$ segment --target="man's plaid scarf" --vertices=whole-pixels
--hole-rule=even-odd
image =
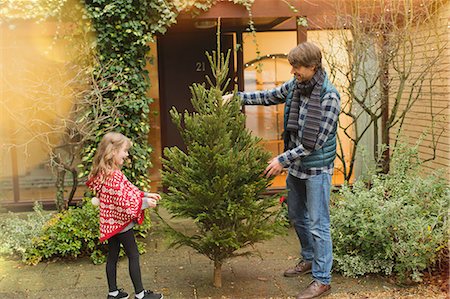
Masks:
[[[320,127],[320,123],[322,118],[321,103],[321,92],[325,77],[325,73],[322,68],[319,68],[310,81],[304,82],[298,82],[294,90],[286,128],[286,131],[297,132],[299,128],[299,124],[298,122],[299,116],[300,96],[302,95],[309,98],[307,106],[307,110],[302,137],[302,143],[305,149],[312,151],[315,146]]]

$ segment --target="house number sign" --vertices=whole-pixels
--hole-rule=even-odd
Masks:
[[[205,62],[196,62],[196,71],[199,72],[204,72],[205,70]]]

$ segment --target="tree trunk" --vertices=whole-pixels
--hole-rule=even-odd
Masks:
[[[382,173],[388,173],[389,171],[390,160],[389,149],[390,142],[389,137],[389,130],[390,126],[389,119],[389,86],[390,82],[389,73],[389,54],[388,29],[386,28],[383,32],[381,38],[381,61],[380,74],[382,115],[381,118],[381,144],[385,145],[381,158],[381,165]]]
[[[60,212],[66,209],[66,204],[64,195],[65,192],[64,183],[66,171],[63,169],[58,169],[57,174],[56,181],[55,186],[56,184],[56,203],[57,211]]]
[[[214,287],[219,288],[223,287],[222,286],[222,282],[221,271],[222,263],[217,261],[214,261]]]
[[[71,203],[73,199],[78,186],[78,171],[75,169],[77,168],[71,168],[69,169],[72,174],[72,182],[73,182],[71,191],[68,197],[67,201],[67,205],[68,207]]]

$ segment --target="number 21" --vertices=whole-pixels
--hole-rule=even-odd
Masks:
[[[203,62],[196,62],[196,71],[199,72],[205,71],[205,63]]]

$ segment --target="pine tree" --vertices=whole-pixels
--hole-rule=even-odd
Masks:
[[[173,107],[171,111],[171,117],[180,132],[187,149],[185,153],[177,147],[166,148],[164,152],[162,181],[167,190],[163,197],[162,203],[175,218],[191,218],[197,226],[196,234],[188,235],[168,226],[168,231],[173,238],[171,245],[177,247],[185,245],[191,247],[214,262],[214,287],[221,287],[221,267],[225,260],[238,256],[252,254],[248,247],[256,243],[270,238],[281,231],[281,226],[276,219],[278,202],[275,197],[264,195],[271,181],[262,174],[271,155],[259,145],[260,139],[252,136],[249,130],[245,128],[245,116],[240,110],[240,99],[236,96],[227,103],[223,103],[222,96],[227,84],[228,65],[230,50],[226,56],[220,52],[220,43],[218,38],[218,50],[207,55],[215,82],[206,76],[209,88],[204,84],[193,84],[190,88],[192,95],[192,102],[195,112],[180,113]]]

